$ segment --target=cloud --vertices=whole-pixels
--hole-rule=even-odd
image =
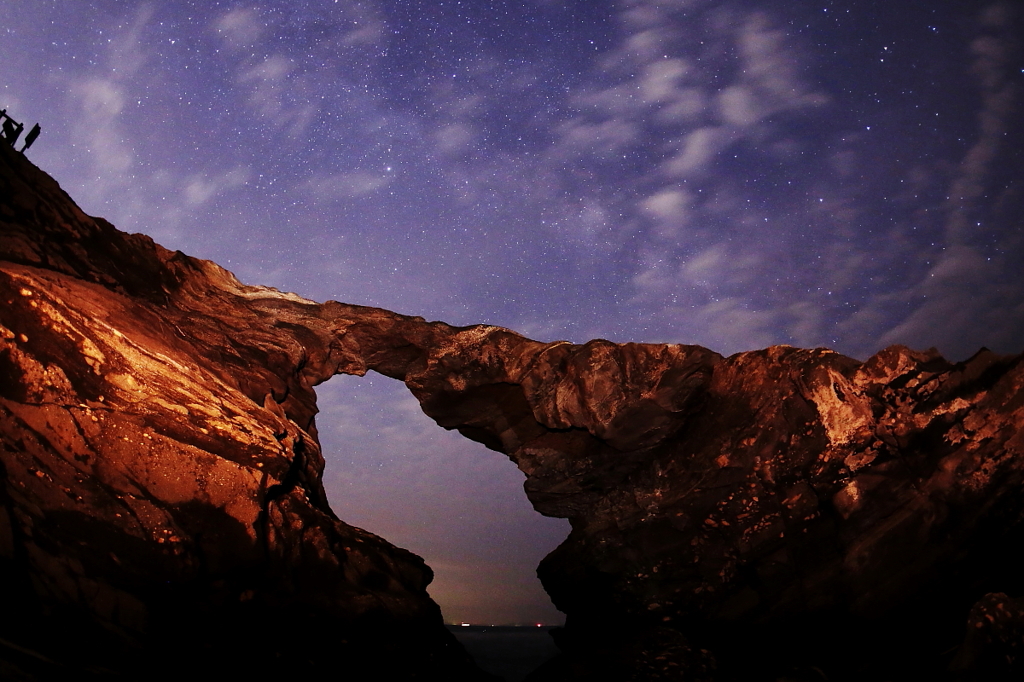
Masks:
[[[718,153],[736,139],[735,134],[723,127],[707,126],[691,131],[681,140],[678,153],[666,161],[663,166],[663,170],[669,177],[681,179],[692,177],[710,170],[709,166]]]
[[[722,280],[729,278],[727,271],[731,269],[730,260],[726,245],[720,243],[712,246],[697,254],[682,264],[679,273],[679,278],[683,284],[694,286],[709,287]]]
[[[612,118],[598,123],[590,123],[582,119],[575,119],[561,126],[558,131],[563,149],[567,148],[579,155],[606,157],[620,153],[637,140],[639,132],[638,127],[628,120]]]
[[[710,98],[698,87],[682,87],[674,91],[671,98],[665,101],[653,114],[653,121],[664,125],[679,124],[685,125],[697,122],[708,109]]]
[[[655,234],[659,239],[676,242],[690,225],[693,213],[691,207],[693,200],[693,196],[688,190],[674,186],[670,186],[659,191],[655,194],[646,198],[641,201],[642,210],[655,220]]]
[[[237,80],[240,84],[251,84],[249,102],[257,112],[261,115],[273,118],[279,116],[285,107],[284,101],[286,94],[287,79],[295,67],[294,61],[282,55],[271,55],[260,62],[247,68],[240,73]]]
[[[725,88],[721,91],[718,98],[721,115],[726,123],[736,126],[748,126],[757,122],[765,112],[759,107],[754,93],[750,87],[743,85],[734,85]]]
[[[676,99],[680,90],[679,84],[691,68],[686,60],[675,58],[658,60],[648,64],[644,70],[639,87],[641,97],[648,103],[656,103],[669,102]]]
[[[718,15],[700,11],[701,3],[677,2],[636,2],[622,14],[622,23],[627,32],[620,44],[601,60],[602,70],[618,81],[574,94],[572,104],[582,115],[564,124],[558,131],[562,158],[603,158],[639,149],[654,139],[664,140],[664,147],[674,152],[660,163],[660,172],[678,180],[708,174],[721,150],[742,139],[764,136],[755,127],[781,112],[795,112],[818,108],[829,99],[801,77],[805,61],[783,30],[776,28],[767,14],[753,12]],[[731,81],[721,82],[722,73],[732,73]],[[711,44],[720,45],[717,52],[707,52]],[[730,69],[728,62],[736,61],[736,69]]]
[[[150,67],[153,55],[149,40],[156,10],[151,3],[140,3],[124,16],[117,17],[115,27],[105,33],[110,37],[83,61],[83,70],[65,77],[69,120],[67,131],[72,148],[85,151],[82,160],[86,164],[89,181],[76,191],[76,199],[95,210],[102,206],[102,214],[117,222],[122,229],[140,229],[138,221],[149,205],[140,172],[139,141],[133,137],[131,121],[143,89],[154,84]]]
[[[317,201],[326,202],[358,198],[370,194],[388,186],[393,178],[384,173],[365,171],[354,171],[349,172],[330,174],[316,174],[299,187]]]
[[[211,199],[225,191],[242,186],[251,179],[252,173],[251,168],[241,166],[216,174],[196,174],[186,178],[183,190],[186,203],[190,206],[195,207],[206,203]]]
[[[730,36],[736,48],[740,63],[735,82],[718,89],[717,106],[720,122],[734,128],[749,128],[775,114],[786,111],[795,111],[822,106],[829,101],[824,93],[814,91],[800,76],[801,60],[796,51],[788,45],[785,32],[773,27],[768,15],[753,11],[742,20]]]
[[[766,243],[781,253],[798,218],[765,223],[774,211],[756,202],[766,200],[727,168],[748,162],[753,147],[781,156],[802,157],[801,150],[774,125],[780,112],[812,117],[829,99],[804,78],[809,60],[767,14],[740,10],[720,11],[706,2],[632,2],[620,15],[622,34],[617,45],[596,61],[592,74],[567,94],[551,147],[534,161],[521,157],[520,183],[544,182],[543,190],[527,192],[551,200],[545,212],[551,236],[561,243],[572,242],[591,253],[615,254],[621,278],[613,297],[631,310],[623,312],[652,334],[671,333],[700,324],[704,338],[724,341],[725,330],[735,330],[746,342],[759,344],[786,339],[786,324],[798,325],[800,337],[821,336],[811,329],[824,319],[806,307],[793,308],[786,294],[775,294],[767,287],[745,292],[759,278],[771,281],[797,275],[775,272],[760,255]],[[578,206],[589,201],[601,206],[600,226],[577,219]],[[619,181],[615,168],[641,168],[639,175],[626,171]],[[806,251],[810,246],[800,242],[794,250]],[[800,210],[819,211],[810,204]]]
[[[666,342],[689,343],[705,346],[725,355],[748,350],[762,348],[779,343],[777,324],[779,313],[767,310],[759,310],[741,297],[727,297],[710,301],[702,305],[690,307],[666,307],[661,313],[674,324],[659,329],[656,333]]]
[[[112,72],[122,78],[136,74],[150,58],[149,52],[143,48],[146,41],[144,33],[150,25],[154,15],[154,7],[149,3],[141,3],[138,8],[133,19],[125,31],[114,32],[114,36],[109,42],[108,59]]]
[[[120,122],[128,101],[127,92],[134,87],[132,79],[149,59],[149,53],[144,47],[146,30],[154,15],[153,6],[144,2],[137,9],[125,29],[113,32],[105,51],[109,68],[101,71],[102,75],[85,75],[72,78],[69,91],[76,100],[80,114],[72,125],[72,138],[75,144],[85,144],[98,176],[109,182],[118,182],[117,177],[126,174],[133,165],[135,155]]]
[[[972,330],[983,330],[982,336],[987,336],[996,343],[1009,341],[1006,330],[1024,330],[1024,304],[1015,293],[999,285],[1001,267],[964,245],[947,249],[925,278],[912,292],[920,302],[911,313],[880,337],[880,346],[899,343],[915,347],[936,346],[954,359],[961,359],[973,353],[981,342]],[[1015,340],[1016,351],[1023,344]]]
[[[353,46],[372,47],[381,44],[386,34],[386,24],[379,10],[370,3],[352,2],[346,2],[345,7],[349,13],[351,28],[344,33],[341,43],[345,46]]]
[[[826,309],[810,300],[799,300],[788,305],[780,314],[780,318],[789,334],[791,343],[799,347],[809,348],[824,345],[829,345],[823,337],[823,333],[827,328]]]
[[[1009,33],[1014,9],[1007,2],[992,4],[982,12],[981,24],[987,32],[974,39],[969,48],[974,57],[972,72],[977,76],[981,91],[982,106],[978,116],[978,136],[963,158],[957,176],[952,183],[948,193],[946,238],[950,244],[961,244],[970,239],[972,225],[976,223],[980,203],[992,190],[988,187],[995,165],[1005,151],[1005,138],[1019,117],[1021,90],[1015,79],[1011,77],[1020,43],[1020,38]]]
[[[123,87],[111,79],[88,77],[72,84],[71,94],[79,103],[80,116],[72,123],[72,140],[77,144],[83,144],[88,152],[92,168],[103,185],[110,182],[119,183],[132,166],[135,158],[132,147],[126,141],[120,125],[120,117],[125,107],[126,99]]]
[[[727,298],[747,285],[764,268],[764,260],[758,252],[755,245],[750,245],[745,249],[722,242],[708,244],[702,249],[693,253],[668,257],[662,249],[651,248],[646,251],[642,266],[632,280],[636,292],[634,301],[666,305],[666,301],[686,301],[695,306],[702,305],[712,298]]]
[[[1020,201],[1005,184],[1005,171],[1018,165],[1012,159],[1014,134],[1018,134],[1022,91],[1016,80],[1016,62],[1022,43],[1013,30],[1015,6],[997,1],[980,11],[980,34],[970,42],[969,52],[973,57],[972,69],[979,92],[976,135],[960,162],[946,192],[943,250],[922,278],[902,290],[873,300],[855,320],[875,319],[880,344],[901,343],[915,347],[935,346],[953,360],[966,358],[984,344],[1000,352],[1020,352],[1024,323],[1024,289],[1019,274],[1020,239],[1005,228]],[[904,311],[895,316],[884,312],[895,303]],[[990,225],[1004,228],[1000,233],[990,232]]]
[[[237,8],[228,11],[215,20],[213,24],[214,29],[229,47],[235,49],[242,49],[254,46],[263,36],[264,28],[256,11],[248,8]]]
[[[305,141],[326,106],[334,114],[362,108],[373,98],[366,89],[357,86],[372,82],[376,64],[386,53],[387,34],[383,17],[376,3],[342,0],[327,5],[314,15],[297,8],[280,8],[276,11],[263,13],[247,8],[233,9],[218,15],[210,21],[211,30],[228,49],[222,55],[239,91],[245,94],[246,107],[260,117],[273,135],[284,135],[295,145]]]
[[[478,139],[478,132],[473,126],[467,123],[460,122],[444,125],[433,132],[435,147],[440,154],[447,156],[458,156],[467,153],[473,149],[474,144]]]
[[[243,62],[236,79],[236,83],[248,87],[247,104],[274,131],[282,131],[292,139],[302,139],[320,111],[321,99],[316,93],[315,78],[304,74],[298,63],[292,58],[282,54],[273,54],[255,63]]]
[[[643,208],[660,221],[676,221],[684,218],[691,202],[691,196],[688,191],[672,187],[663,190],[643,201]]]

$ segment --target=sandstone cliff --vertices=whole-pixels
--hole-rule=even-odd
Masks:
[[[397,678],[478,675],[445,630],[425,590],[431,573],[419,558],[334,518],[323,493],[313,386],[335,374],[374,371],[405,382],[434,421],[508,455],[527,475],[526,492],[538,512],[570,519],[573,532],[538,569],[545,587],[569,621],[557,638],[564,655],[535,673],[535,679],[987,679],[1020,673],[1022,565],[1015,548],[1022,541],[1024,378],[1021,356],[1001,357],[984,350],[963,363],[894,346],[862,363],[827,350],[777,347],[725,358],[704,348],[683,345],[538,343],[496,326],[460,327],[332,301],[320,304],[270,289],[243,285],[219,266],[170,251],[83,214],[51,179],[5,148],[0,167],[0,477],[0,586],[9,666],[77,666],[101,673],[206,653],[231,666],[325,669],[344,665]]]

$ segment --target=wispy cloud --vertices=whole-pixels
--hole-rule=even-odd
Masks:
[[[327,92],[332,101],[325,106],[338,106],[338,81],[352,83],[351,94],[355,98],[367,96],[358,86],[372,76],[371,64],[383,54],[387,38],[382,15],[375,3],[345,0],[329,5],[315,18],[296,12],[266,12],[245,8],[234,8],[213,18],[209,29],[226,48],[227,62],[234,75],[235,85],[245,93],[249,110],[264,120],[270,134],[284,135],[300,144],[307,141],[313,124],[322,116]]]
[[[81,188],[79,199],[90,204],[103,204],[116,195],[120,200],[117,214],[110,218],[137,214],[147,204],[137,183],[137,152],[125,120],[142,89],[138,79],[140,71],[149,59],[149,51],[145,45],[145,31],[153,16],[153,7],[142,3],[126,19],[124,28],[111,32],[112,37],[103,47],[98,66],[62,76],[67,85],[68,109],[71,113],[69,129],[70,143],[84,152],[82,158],[88,166],[89,183]],[[123,226],[131,229],[131,223]]]
[[[369,194],[386,187],[392,182],[393,178],[385,170],[380,172],[362,171],[356,171],[333,174],[316,174],[300,185],[301,189],[307,192],[317,201],[337,201],[356,198]]]
[[[911,308],[905,318],[881,334],[882,344],[937,345],[940,351],[960,360],[985,343],[1009,350],[1021,348],[1019,336],[1024,329],[1024,284],[1019,276],[1019,265],[1010,254],[1019,253],[1022,237],[1003,230],[997,247],[989,231],[989,223],[1004,222],[1008,217],[998,215],[998,207],[1015,203],[1011,190],[999,178],[1000,164],[1013,164],[1007,155],[1016,153],[1005,142],[1018,127],[1022,93],[1015,73],[1024,45],[1014,29],[1020,7],[1008,2],[996,2],[982,9],[978,21],[979,35],[971,41],[969,49],[979,89],[979,102],[976,135],[950,183],[944,208],[945,216],[944,247],[924,277],[902,293]]]
[[[185,179],[184,190],[185,202],[190,206],[199,206],[206,203],[215,197],[226,191],[244,186],[252,178],[252,171],[248,167],[239,166],[228,170],[217,173],[192,174]]]
[[[213,22],[213,28],[223,40],[227,47],[238,50],[252,49],[264,34],[264,27],[256,10],[247,8],[235,8],[224,13]]]
[[[1007,2],[997,2],[984,9],[980,18],[982,33],[971,42],[970,51],[974,59],[971,72],[978,78],[981,92],[981,109],[978,116],[978,135],[960,165],[960,171],[950,187],[947,208],[949,214],[946,237],[950,244],[960,244],[970,240],[972,224],[977,222],[980,201],[985,197],[994,165],[1005,148],[1002,142],[1013,124],[1019,122],[1014,119],[1021,97],[1019,81],[1011,75],[1016,60],[1020,54],[1020,37],[1012,35],[1013,14],[1020,9]]]
[[[125,108],[126,98],[123,86],[113,79],[87,78],[73,84],[71,92],[80,105],[80,114],[74,125],[75,139],[84,144],[91,155],[92,163],[100,178],[115,181],[122,180],[134,163],[134,152],[126,140],[121,124],[121,115]]]
[[[153,7],[145,2],[137,7],[124,29],[114,32],[105,49],[106,68],[72,77],[69,91],[80,113],[73,123],[73,138],[77,143],[84,144],[89,153],[96,176],[101,182],[127,184],[127,176],[133,165],[135,157],[123,120],[132,92],[139,89],[134,78],[150,57],[144,44],[146,28],[153,18]]]

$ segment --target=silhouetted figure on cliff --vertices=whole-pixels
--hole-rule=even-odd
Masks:
[[[41,132],[41,127],[37,122],[26,136],[22,150],[23,154],[32,144]]]
[[[8,115],[5,108],[0,111],[0,137],[14,147],[24,127],[22,123],[15,121],[12,117]],[[40,134],[41,128],[37,122],[26,136],[21,152],[24,153],[33,143]]]
[[[0,114],[3,118],[2,127],[2,137],[13,147],[22,131],[23,125],[14,121],[13,119],[6,115],[6,111],[0,112]]]

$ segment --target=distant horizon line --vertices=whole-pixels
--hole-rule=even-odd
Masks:
[[[562,625],[532,622],[534,623],[473,623],[462,621],[458,622],[445,622],[445,625],[455,627],[514,627],[533,628],[556,627],[564,627]]]

